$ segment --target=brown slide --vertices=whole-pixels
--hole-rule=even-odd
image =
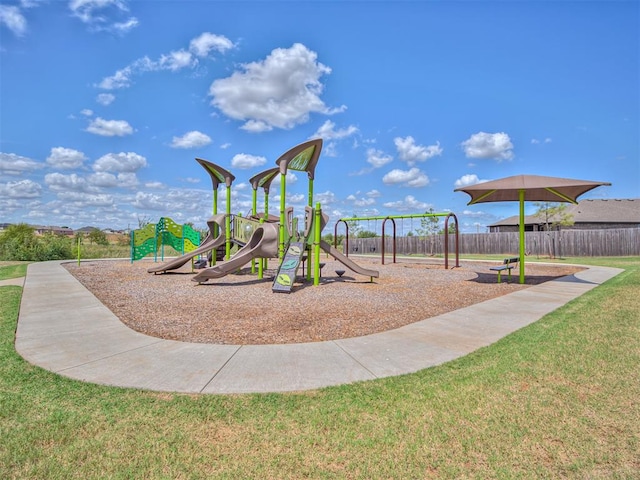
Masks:
[[[226,215],[215,215],[209,219],[207,223],[209,228],[209,232],[199,247],[195,250],[157,266],[147,269],[148,273],[162,273],[168,271],[177,269],[181,267],[196,256],[215,249],[225,243],[225,234],[224,236],[225,227],[224,223]],[[219,226],[219,232],[222,232],[216,238],[212,238],[212,233],[216,224]]]
[[[203,270],[190,280],[199,283],[203,283],[210,279],[219,278],[236,271],[254,258],[273,258],[278,256],[278,225],[274,224],[264,223],[257,227],[254,231],[248,243],[227,261],[219,263],[212,267]]]
[[[364,276],[366,276],[378,278],[380,276],[378,271],[366,269],[361,267],[325,241],[321,240],[320,245],[321,249],[338,261],[354,272]]]

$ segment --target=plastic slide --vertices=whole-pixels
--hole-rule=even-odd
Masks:
[[[212,240],[210,232],[200,246],[196,249],[181,256],[164,263],[158,266],[149,268],[147,271],[150,273],[159,273],[177,269],[184,265],[196,256],[217,248],[226,242],[224,233],[219,235]]]
[[[210,279],[219,278],[234,272],[255,258],[272,258],[277,256],[278,248],[278,225],[265,223],[257,227],[246,245],[239,250],[227,261],[219,263],[212,267],[203,270],[191,279],[198,283],[203,283]]]
[[[159,273],[177,269],[185,264],[194,257],[201,254],[217,248],[225,242],[225,224],[226,214],[218,214],[211,217],[207,222],[209,228],[209,232],[202,243],[198,248],[179,257],[164,263],[156,267],[152,267],[148,269],[148,273]],[[220,233],[214,239],[212,236],[216,229],[216,224]]]
[[[361,267],[325,241],[321,241],[320,244],[321,249],[331,256],[336,260],[354,272],[364,276],[366,276],[378,278],[380,276],[378,271],[366,269]]]

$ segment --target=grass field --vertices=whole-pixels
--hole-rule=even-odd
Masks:
[[[223,396],[169,394],[105,387],[70,380],[25,363],[15,352],[14,339],[21,287],[0,286],[0,479],[115,478],[499,478],[640,478],[640,258],[614,259],[573,259],[575,263],[595,263],[625,268],[625,272],[533,324],[492,345],[456,361],[408,375],[302,393]]]

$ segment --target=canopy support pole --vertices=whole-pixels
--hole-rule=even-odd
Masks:
[[[519,192],[519,243],[520,241],[519,250],[519,283],[524,285],[525,281],[525,227],[524,223],[525,219],[524,210],[524,206],[525,190],[521,189]]]

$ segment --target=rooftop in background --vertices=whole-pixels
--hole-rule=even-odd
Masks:
[[[614,228],[640,228],[640,199],[590,199],[582,200],[576,205],[567,205],[566,213],[573,215],[574,225],[562,229],[591,229]],[[501,220],[489,226],[490,232],[511,231],[518,226],[518,215]],[[540,230],[543,228],[532,228],[544,223],[540,218],[529,214],[525,219],[525,227],[529,226],[528,230]]]

